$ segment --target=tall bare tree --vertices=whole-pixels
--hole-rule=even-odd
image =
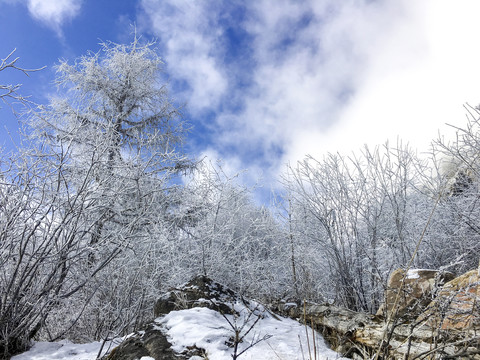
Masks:
[[[79,316],[90,316],[93,305],[106,298],[99,290],[100,283],[95,281],[104,272],[114,275],[116,266],[126,265],[116,258],[121,253],[142,257],[149,246],[135,246],[144,242],[170,209],[169,194],[176,187],[172,177],[191,168],[193,164],[184,154],[182,148],[187,129],[179,111],[174,105],[162,80],[161,60],[150,42],[142,44],[136,36],[130,45],[104,43],[98,53],[88,53],[71,65],[63,60],[56,68],[59,93],[48,105],[38,107],[29,118],[29,146],[20,152],[17,159],[5,159],[2,168],[2,240],[0,244],[0,262],[5,270],[0,283],[2,297],[0,301],[0,350],[6,356],[27,347],[30,339],[43,330],[48,338],[55,338],[77,323]],[[105,296],[116,296],[110,303],[120,303],[121,292],[132,284],[113,282],[126,288],[117,288]],[[127,328],[139,318],[132,315],[130,320],[121,319],[116,326]],[[16,88],[7,89],[5,96],[14,96]],[[58,327],[47,325],[59,320],[64,322]],[[127,302],[125,306],[139,306]],[[51,319],[54,312],[57,320]]]

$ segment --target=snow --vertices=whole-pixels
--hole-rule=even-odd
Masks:
[[[238,301],[233,307],[239,316],[228,315],[224,317],[218,312],[205,307],[199,307],[188,309],[173,311],[162,317],[155,319],[155,323],[166,335],[174,351],[181,352],[194,345],[205,350],[209,360],[219,360],[230,359],[234,349],[225,344],[234,334],[234,330],[227,320],[239,330],[243,325],[241,336],[251,329],[239,346],[238,352],[243,351],[253,341],[266,338],[244,352],[238,359],[243,360],[301,360],[310,358],[309,347],[313,355],[312,329],[301,324],[297,321],[272,314],[259,305],[253,302],[247,307]],[[15,356],[11,360],[95,360],[102,343],[96,342],[85,344],[75,344],[65,341],[55,343],[37,342],[28,352]],[[315,333],[316,359],[344,359],[326,345],[323,339],[319,334]],[[154,360],[153,358],[144,356],[139,360]],[[199,360],[203,357],[193,356],[189,360]],[[259,315],[259,321],[251,327]],[[247,317],[253,308],[253,315]]]
[[[13,357],[11,360],[68,360],[66,359],[75,360],[92,360],[96,359],[102,344],[102,342],[95,342],[84,344],[75,344],[65,340],[57,342],[35,342],[33,346],[29,351]],[[110,344],[106,344],[103,353],[108,350]],[[115,342],[112,347],[116,346]]]
[[[418,269],[410,269],[407,271],[406,278],[409,279],[415,279],[419,278]]]
[[[241,335],[245,334],[251,327],[258,315],[262,317],[247,335],[243,342],[239,344],[239,353],[253,342],[266,336],[272,336],[255,345],[242,354],[239,358],[243,360],[275,360],[284,359],[293,360],[309,358],[308,350],[310,346],[313,353],[312,329],[301,324],[291,319],[274,315],[258,307],[254,315],[247,321],[249,309],[242,304],[238,303],[233,307],[240,314],[237,318],[232,315],[226,315],[230,322],[240,328],[244,325]],[[158,318],[154,321],[165,329],[165,333],[172,344],[175,351],[181,352],[194,345],[205,350],[209,360],[221,360],[231,358],[233,349],[225,344],[235,333],[231,325],[220,313],[207,308],[194,308],[184,310],[173,311],[163,317]],[[317,355],[316,359],[341,359],[339,354],[330,349],[319,334],[315,333],[315,340]],[[190,360],[195,360],[194,356]]]
[[[409,279],[418,279],[419,277],[419,272],[424,271],[433,271],[435,270],[427,269],[410,269],[407,271],[406,278]]]

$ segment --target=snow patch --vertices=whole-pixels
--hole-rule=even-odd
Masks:
[[[66,359],[75,360],[92,360],[96,359],[101,347],[102,342],[95,342],[84,344],[75,344],[65,340],[57,342],[35,342],[30,350],[24,353],[15,356],[10,360],[68,360]],[[105,344],[103,354],[118,344],[119,340],[113,343],[109,343]]]
[[[247,320],[250,309],[238,302],[233,306],[238,315],[225,315],[230,322],[240,328],[244,325],[242,333],[246,333],[258,316],[262,317],[239,345],[239,353],[253,342],[266,336],[272,336],[260,342],[241,355],[241,360],[276,360],[281,359],[300,360],[308,357],[308,343],[312,344],[312,333],[316,336],[317,359],[342,359],[339,354],[328,348],[322,337],[311,329],[291,319],[278,316],[273,316],[257,304],[254,316]],[[157,318],[155,322],[164,327],[164,332],[174,351],[180,353],[194,345],[199,348],[204,349],[209,360],[220,360],[232,358],[233,349],[227,345],[234,334],[234,331],[227,321],[219,312],[206,308],[194,308],[174,311],[162,317]],[[307,332],[309,337],[307,342]]]
[[[418,279],[419,277],[419,272],[424,271],[433,271],[430,269],[410,269],[407,271],[406,278],[409,279]]]

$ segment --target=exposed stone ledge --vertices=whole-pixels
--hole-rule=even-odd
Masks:
[[[434,358],[480,359],[480,302],[479,279],[477,270],[471,271],[448,282],[442,286],[438,286],[439,275],[434,271],[411,271],[407,283],[397,276],[390,276],[399,284],[407,284],[408,288],[396,290],[390,281],[386,298],[390,303],[385,307],[386,311],[374,315],[355,312],[344,308],[331,305],[307,304],[295,307],[284,304],[279,305],[277,310],[291,317],[303,319],[316,326],[330,343],[333,349],[355,359],[373,358],[378,353],[380,358],[407,359]],[[404,271],[398,270],[394,273],[409,276]],[[395,299],[394,294],[398,294],[402,299]],[[431,296],[436,298],[431,302]],[[382,313],[388,316],[388,320]],[[448,274],[447,279],[452,277]]]

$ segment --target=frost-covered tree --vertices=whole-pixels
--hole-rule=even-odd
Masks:
[[[289,169],[289,174],[285,181],[288,192],[288,219],[293,248],[305,255],[296,261],[296,277],[303,294],[317,293],[326,299],[356,310],[375,311],[381,300],[385,283],[390,271],[407,263],[413,253],[420,232],[417,225],[423,221],[413,221],[417,216],[423,220],[424,209],[416,207],[418,195],[418,186],[421,182],[424,171],[423,165],[407,147],[392,148],[387,145],[372,151],[367,148],[358,156],[346,157],[336,154],[329,154],[322,160],[308,158]]]
[[[154,248],[163,248],[159,244],[172,226],[166,221],[174,210],[178,192],[171,177],[191,169],[193,165],[182,152],[182,148],[187,129],[179,111],[168,96],[167,87],[162,81],[161,60],[153,48],[153,43],[142,44],[136,37],[130,45],[104,43],[99,53],[91,53],[77,60],[73,65],[63,62],[57,67],[57,83],[64,91],[62,97],[52,100],[51,104],[37,113],[33,120],[35,134],[45,139],[53,152],[67,144],[71,144],[69,156],[70,162],[65,177],[74,194],[80,178],[88,182],[91,192],[91,200],[97,206],[88,213],[89,222],[84,230],[88,241],[82,245],[88,248],[87,268],[93,268],[113,251],[120,247],[123,256],[112,260],[108,271],[98,275],[98,288],[92,280],[81,297],[89,298],[91,293],[97,292],[90,305],[84,313],[86,318],[93,316],[88,311],[98,312],[95,307],[105,309],[98,313],[97,324],[103,324],[105,318],[111,320],[117,315],[124,316],[111,326],[98,325],[93,337],[103,336],[102,327],[109,331],[131,331],[140,320],[144,310],[143,295],[151,279],[160,275],[148,260],[148,253]],[[122,278],[110,276],[127,268],[131,270],[128,276]],[[132,300],[125,302],[124,293],[129,293]],[[154,252],[161,260],[161,254]]]
[[[50,104],[35,114],[32,124],[35,136],[47,139],[53,149],[62,144],[73,144],[71,156],[71,178],[88,169],[92,172],[92,180],[103,203],[102,213],[91,232],[91,243],[95,244],[101,236],[105,225],[110,221],[121,222],[129,221],[129,215],[145,205],[146,197],[154,190],[164,189],[171,175],[190,168],[192,164],[186,159],[181,150],[186,130],[178,109],[174,106],[162,81],[161,60],[153,48],[153,43],[142,44],[136,37],[130,45],[103,43],[99,53],[90,53],[80,58],[72,65],[63,60],[57,67],[57,85],[64,90],[61,96],[52,100]],[[94,164],[94,168],[90,170],[90,164]]]
[[[3,269],[0,280],[0,354],[5,357],[29,347],[29,342],[44,326],[52,310],[84,287],[89,280],[105,268],[119,252],[119,247],[114,248],[93,266],[88,267],[88,271],[82,272],[88,252],[84,244],[88,241],[85,230],[89,222],[87,214],[97,205],[91,199],[87,181],[82,187],[75,189],[75,194],[69,194],[69,188],[65,185],[63,176],[64,172],[65,158],[58,156],[55,168],[50,168],[43,158],[29,156],[21,152],[9,158],[2,157],[0,192],[0,263]]]
[[[433,184],[432,191],[438,194],[438,208],[433,217],[432,229],[427,240],[429,244],[429,257],[444,266],[451,264],[450,270],[461,272],[470,270],[478,265],[478,253],[480,249],[480,226],[478,222],[480,215],[480,207],[478,203],[478,198],[480,191],[480,109],[476,107],[466,106],[467,114],[467,122],[465,126],[456,128],[456,137],[454,141],[448,142],[442,137],[433,142],[433,154],[439,165],[437,182]]]
[[[254,203],[251,189],[238,183],[236,175],[231,176],[225,173],[219,164],[213,165],[205,162],[200,165],[187,184],[185,190],[188,194],[180,212],[184,221],[179,222],[181,244],[183,253],[188,254],[188,259],[176,261],[186,265],[195,274],[202,274],[213,278],[241,292],[265,299],[279,298],[285,294],[288,260],[287,243],[284,239],[278,222],[267,208],[259,206]]]
[[[141,318],[141,287],[157,274],[136,283],[142,272],[142,261],[155,242],[162,240],[154,234],[169,228],[163,220],[170,215],[176,187],[172,177],[193,166],[181,150],[186,130],[178,109],[174,106],[162,81],[161,62],[151,43],[141,44],[137,37],[130,45],[104,43],[99,53],[89,53],[71,65],[63,60],[57,67],[59,95],[47,105],[39,107],[28,119],[30,147],[23,149],[16,161],[2,163],[2,203],[10,205],[2,207],[2,235],[7,239],[0,243],[0,262],[5,270],[0,283],[2,294],[0,301],[0,351],[7,355],[26,347],[32,337],[41,333],[50,340],[61,337],[85,318],[93,319],[96,310],[104,306],[107,310],[90,325],[98,330],[93,337],[103,336],[106,331],[130,331]],[[133,274],[122,282],[119,270],[131,265]],[[124,316],[117,322],[111,314]],[[96,325],[110,320],[110,325]]]

